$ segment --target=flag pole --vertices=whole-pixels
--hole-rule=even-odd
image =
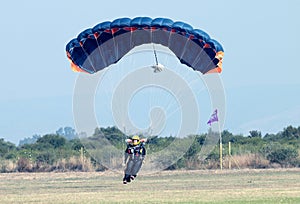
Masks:
[[[210,127],[213,122],[217,122],[218,124],[219,140],[219,149],[220,159],[219,157],[220,163],[220,167],[221,171],[223,167],[222,165],[223,161],[222,160],[222,148],[223,150],[222,145],[222,138],[220,124],[218,118],[217,109],[215,109],[215,110],[211,116],[208,122],[207,123],[208,125],[209,123]]]
[[[222,152],[223,148],[222,147],[222,137],[221,133],[222,135],[219,122],[218,120],[219,135],[219,149],[220,159],[219,157],[220,165],[220,169],[222,170],[223,169],[223,165],[221,164],[223,164],[222,157],[223,153]]]
[[[229,140],[228,144],[228,148],[229,160],[228,168],[231,169],[231,143]]]

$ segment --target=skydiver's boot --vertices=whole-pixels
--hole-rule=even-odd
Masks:
[[[126,180],[129,184],[131,181],[131,176],[129,175],[127,175]]]
[[[127,184],[127,182],[125,178],[123,178],[123,184]]]
[[[123,179],[123,184],[127,184],[127,182],[130,182],[130,175],[126,174],[125,175]]]
[[[134,180],[137,175],[131,175],[130,178],[132,180]]]
[[[125,175],[123,179],[123,184],[127,184],[127,183],[131,182],[130,177],[130,175],[126,174]]]

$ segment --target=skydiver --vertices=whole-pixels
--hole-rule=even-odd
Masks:
[[[146,139],[140,139],[138,135],[134,135],[131,139],[126,139],[127,147],[125,151],[125,159],[124,161],[126,165],[124,172],[123,184],[126,184],[132,180],[134,180],[141,167],[144,162],[145,157],[146,153],[146,150],[144,146],[146,142]]]

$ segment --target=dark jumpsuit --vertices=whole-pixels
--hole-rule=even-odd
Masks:
[[[138,176],[137,175],[137,174],[141,167],[146,154],[146,151],[144,147],[144,143],[141,143],[135,146],[129,143],[125,151],[125,164],[127,161],[127,164],[125,170],[125,175],[123,179],[123,181],[125,181],[130,182],[130,178]]]

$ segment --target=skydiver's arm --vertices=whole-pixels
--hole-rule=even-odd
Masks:
[[[146,155],[146,150],[143,146],[142,149],[141,159],[144,160]]]
[[[124,161],[125,165],[128,159],[129,154],[126,152],[124,154]]]

